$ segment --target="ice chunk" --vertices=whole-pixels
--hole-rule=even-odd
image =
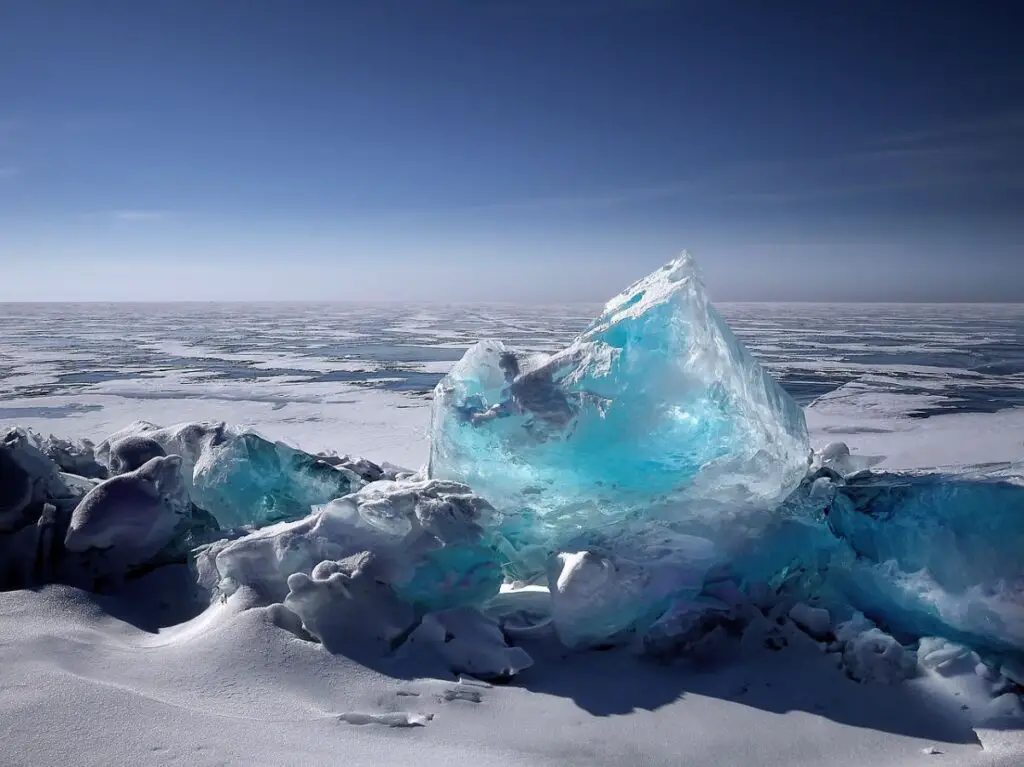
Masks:
[[[551,590],[553,622],[560,640],[568,647],[575,648],[599,644],[630,628],[642,630],[654,622],[674,598],[689,598],[701,591],[706,572],[716,559],[714,547],[704,539],[649,530],[627,544],[558,554],[549,564],[549,581]],[[638,544],[644,541],[649,542],[658,537],[660,546]],[[628,547],[633,549],[634,558],[624,556]]]
[[[839,624],[836,630],[836,638],[843,646],[843,663],[849,675],[856,681],[895,684],[916,675],[917,664],[914,655],[903,648],[897,640],[877,627],[860,613],[856,613],[850,620]]]
[[[497,620],[505,634],[511,637],[520,637],[549,631],[552,621],[551,593],[547,587],[538,585],[524,585],[512,583],[504,583],[497,594],[487,601],[484,607],[485,614]]]
[[[792,607],[788,613],[789,618],[798,626],[812,636],[819,639],[826,637],[831,632],[831,617],[827,609],[813,607],[804,603],[798,603]]]
[[[284,602],[285,606],[297,614],[307,632],[321,641],[322,645],[332,653],[348,652],[357,654],[368,651],[379,654],[392,649],[392,643],[413,625],[415,618],[413,607],[399,600],[389,585],[392,576],[390,564],[366,552],[339,561],[320,562],[308,576],[301,572],[292,574],[287,581],[289,593]]]
[[[6,535],[0,534],[0,590],[26,588],[40,586],[55,580],[55,571],[63,555],[63,539],[67,528],[69,513],[60,511],[52,504],[45,503],[35,524],[24,526],[12,534]]]
[[[429,476],[466,482],[504,513],[501,532],[521,558],[531,546],[553,553],[579,532],[633,519],[665,518],[678,523],[709,516],[708,506],[733,512],[739,507],[772,508],[795,488],[807,470],[810,452],[802,410],[749,354],[708,301],[691,257],[685,254],[611,299],[602,313],[567,349],[550,356],[521,354],[496,341],[482,341],[472,348],[436,388],[432,416]],[[534,572],[546,557],[535,557],[524,568]]]
[[[317,457],[332,466],[345,468],[357,474],[366,482],[374,482],[383,479],[393,479],[393,476],[388,476],[386,469],[364,458],[347,455],[338,455],[334,453],[318,453]]]
[[[190,487],[193,470],[204,451],[213,445],[220,444],[231,436],[231,432],[224,422],[193,422],[177,424],[169,427],[161,427],[148,421],[137,421],[107,437],[97,446],[95,451],[97,460],[111,468],[117,452],[115,445],[127,438],[141,437],[157,443],[167,455],[179,455],[182,459],[183,473]],[[133,460],[129,454],[128,459]]]
[[[271,601],[282,601],[289,593],[288,577],[295,573],[311,574],[314,567],[323,561],[339,561],[366,551],[388,563],[388,582],[402,600],[424,609],[442,609],[463,604],[479,604],[498,591],[502,576],[499,557],[480,524],[494,509],[462,484],[430,480],[417,482],[374,482],[355,493],[333,501],[300,520],[268,526],[233,540],[222,540],[200,548],[196,556],[201,584],[228,595],[241,586],[249,586]]]
[[[883,456],[859,455],[853,455],[847,445],[842,442],[833,442],[824,446],[821,451],[813,453],[812,468],[827,468],[841,475],[848,475],[871,468],[883,460]]]
[[[7,447],[0,444],[0,532],[16,529],[28,523],[23,514],[32,502],[35,491],[35,479],[15,458]]]
[[[173,542],[189,512],[188,500],[180,474],[180,457],[156,457],[136,470],[102,482],[86,495],[72,513],[64,544],[69,552],[92,554],[88,564],[95,575],[122,575],[134,566],[147,562]]]
[[[377,724],[395,728],[406,728],[426,726],[435,716],[431,713],[426,714],[414,712],[391,712],[380,714],[353,712],[346,712],[339,715],[338,719],[348,724],[357,725]]]
[[[57,465],[61,471],[86,478],[99,479],[104,479],[108,476],[105,467],[96,461],[94,444],[88,440],[74,442],[50,435],[45,438],[37,434],[31,434],[31,437],[40,451]]]
[[[97,447],[97,456],[115,473],[160,453],[181,456],[183,474],[193,503],[213,515],[221,527],[260,525],[303,517],[309,513],[312,506],[346,495],[362,486],[364,482],[356,472],[343,465],[333,466],[322,458],[298,450],[280,442],[271,442],[254,433],[236,430],[223,423],[203,422],[181,424],[164,428],[141,420],[109,437]]]
[[[950,676],[961,673],[974,672],[981,663],[980,657],[968,647],[939,637],[922,637],[920,641],[917,655],[919,664],[922,668],[934,671],[944,676]]]
[[[250,524],[263,524],[306,516],[314,506],[348,494],[362,486],[363,482],[357,474],[345,468],[332,466],[320,459],[279,442],[270,442],[251,432],[228,436],[223,442],[206,446],[194,468],[192,501],[213,514],[221,525],[229,527]]]
[[[748,610],[735,608],[718,599],[704,596],[696,599],[682,599],[673,601],[669,607],[641,637],[641,646],[644,654],[657,659],[670,660],[683,655],[698,654],[709,635],[724,623],[753,614],[764,619],[751,604]]]
[[[141,435],[132,435],[110,442],[108,464],[110,472],[115,475],[122,474],[136,469],[155,457],[167,455],[164,449],[155,439]]]
[[[69,485],[56,463],[41,452],[30,434],[20,429],[12,429],[0,434],[0,535],[35,523],[47,501],[64,510],[69,510],[77,504],[82,494],[75,480]]]

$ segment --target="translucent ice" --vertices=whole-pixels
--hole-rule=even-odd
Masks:
[[[640,524],[656,516],[674,522],[691,521],[713,509],[757,508],[768,511],[795,488],[807,470],[810,453],[802,410],[749,354],[708,301],[691,257],[685,254],[612,298],[598,318],[566,349],[551,356],[522,354],[496,341],[483,341],[472,347],[435,390],[429,476],[466,482],[504,513],[500,530],[520,558],[529,548],[552,554],[581,532],[637,519]],[[526,569],[535,573],[546,559],[538,555]]]
[[[334,466],[322,459],[278,442],[271,442],[254,433],[232,429],[223,423],[197,422],[162,428],[154,424],[140,421],[113,435],[98,446],[96,455],[116,474],[162,454],[181,456],[182,471],[192,502],[213,515],[221,527],[265,524],[303,517],[311,512],[311,507],[348,494],[365,484],[360,475],[343,465]]]
[[[842,477],[826,468],[819,469],[783,504],[773,522],[746,549],[737,552],[731,565],[747,579],[769,579],[785,588],[850,604],[881,622],[904,639],[935,635],[994,650],[1024,649],[1024,561],[1020,554],[1024,541],[1024,479],[1017,468],[1007,467],[980,475],[972,473],[895,473],[863,471]]]
[[[967,476],[863,473],[837,485],[827,519],[830,530],[846,545],[834,555],[830,574],[861,609],[884,617],[889,625],[913,636],[934,634],[966,638],[976,645],[1024,647],[1024,559],[1021,554],[1024,537],[1024,484],[1018,476],[980,478]]]
[[[349,469],[332,466],[320,459],[279,442],[270,442],[252,433],[242,433],[206,448],[193,471],[194,488],[192,499],[195,504],[211,512],[222,526],[237,526],[247,524],[260,524],[298,518],[309,513],[314,506],[348,494],[363,485],[361,478]]]

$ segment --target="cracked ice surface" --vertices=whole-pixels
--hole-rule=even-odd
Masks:
[[[521,354],[498,341],[483,341],[472,347],[434,391],[429,476],[465,482],[503,513],[501,532],[514,549],[510,559],[536,559],[518,566],[532,574],[542,571],[544,558],[585,534],[635,521],[642,526],[658,518],[674,525],[718,526],[737,509],[771,510],[796,487],[807,470],[810,449],[802,410],[750,355],[707,299],[693,260],[685,253],[609,301],[601,315],[566,349],[550,356]]]

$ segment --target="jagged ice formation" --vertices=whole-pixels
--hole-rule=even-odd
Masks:
[[[623,291],[569,347],[553,355],[529,355],[489,340],[472,347],[435,391],[428,475],[416,476],[349,457],[315,456],[220,423],[183,424],[164,428],[140,421],[94,447],[12,430],[0,439],[0,588],[21,588],[54,581],[101,590],[163,565],[188,563],[213,599],[245,588],[292,616],[284,623],[340,652],[352,637],[383,647],[419,645],[456,668],[506,675],[529,665],[529,659],[505,646],[501,632],[524,631],[545,612],[564,644],[580,648],[639,634],[648,649],[693,647],[701,631],[734,611],[719,598],[724,586],[798,595],[841,614],[853,607],[907,639],[936,633],[999,654],[1024,649],[1024,495],[1020,472],[1011,468],[999,475],[891,474],[866,470],[841,445],[828,447],[812,463],[802,411],[750,355],[707,300],[692,260],[685,255]],[[872,678],[871,653],[886,655],[895,679],[909,666],[898,641],[863,617],[834,623],[827,608],[803,606],[788,616],[814,637],[839,636],[852,674]],[[498,587],[513,578],[549,585],[550,595],[517,614]],[[451,636],[488,649],[478,657],[453,652]],[[764,626],[762,640],[775,641],[772,626]]]

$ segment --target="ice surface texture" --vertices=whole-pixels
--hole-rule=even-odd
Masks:
[[[635,519],[642,526],[657,515],[674,522],[697,518],[713,506],[774,508],[805,476],[810,453],[803,412],[738,341],[708,301],[692,259],[686,253],[610,300],[602,313],[567,349],[550,356],[526,356],[497,341],[483,341],[472,347],[436,389],[432,419],[429,476],[466,482],[504,514],[500,530],[518,552],[534,545],[553,553],[580,533]]]

